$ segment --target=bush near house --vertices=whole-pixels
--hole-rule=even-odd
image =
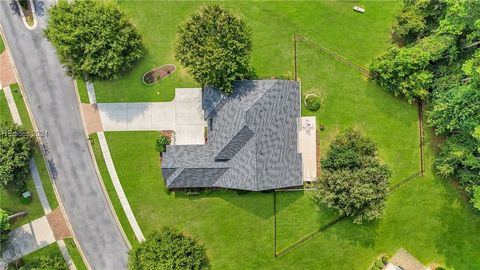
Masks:
[[[311,111],[317,111],[320,109],[321,105],[321,99],[319,96],[315,95],[307,95],[305,99],[305,106]]]
[[[158,137],[156,141],[156,150],[160,153],[162,153],[166,151],[166,146],[170,144],[171,142],[170,137],[169,137],[165,135],[162,135]]]
[[[49,19],[45,34],[46,38],[52,43],[56,50],[61,62],[66,68],[69,75],[79,78],[86,78],[90,80],[99,79],[115,79],[122,72],[131,68],[144,54],[140,36],[124,12],[119,9],[114,1],[87,0],[77,1],[70,1],[63,0],[49,9]]]
[[[161,231],[157,231],[150,235],[147,239],[132,250],[129,255],[129,269],[134,270],[176,270],[185,269],[198,270],[207,268],[208,260],[205,249],[202,245],[198,244],[195,240],[171,228],[165,227]]]
[[[390,172],[387,166],[380,163],[377,157],[377,149],[374,143],[358,131],[353,129],[349,129],[344,133],[340,134],[331,144],[325,156],[321,161],[322,173],[319,183],[319,188],[316,195],[318,200],[330,208],[337,210],[340,215],[353,217],[353,221],[358,224],[380,218],[385,207],[385,203],[388,192],[388,184],[390,176]]]
[[[235,80],[247,79],[253,76],[253,70],[250,65],[251,43],[251,35],[250,30],[242,19],[238,18],[219,6],[214,5],[201,8],[199,12],[195,13],[190,19],[180,26],[176,42],[175,51],[175,57],[184,66],[188,68],[189,72],[198,83],[204,86],[213,86],[228,93],[232,92],[232,82]]]

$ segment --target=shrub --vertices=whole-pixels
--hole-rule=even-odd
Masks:
[[[63,257],[57,255],[53,256],[52,255],[48,256],[43,256],[33,261],[28,262],[19,269],[20,270],[47,270],[45,269],[52,270],[63,270],[67,269],[67,267],[63,258]]]
[[[26,130],[11,121],[0,123],[0,189],[7,189],[15,191],[19,191],[24,187],[29,171],[29,163],[32,153],[32,141],[30,136]]]
[[[312,111],[316,111],[320,109],[321,105],[321,99],[319,96],[315,95],[307,95],[307,97],[305,99],[305,104],[307,108],[308,109]]]
[[[171,270],[190,269],[195,270],[206,269],[208,264],[208,259],[206,253],[205,248],[194,240],[171,228],[165,228],[148,236],[146,240],[129,252],[129,269],[134,270]]]
[[[384,265],[387,265],[389,262],[389,257],[385,255],[383,256],[382,256],[381,260]]]
[[[143,56],[143,48],[140,37],[135,28],[128,19],[126,14],[118,8],[114,1],[89,0],[75,1],[67,1],[63,0],[49,9],[49,16],[48,25],[45,31],[45,35],[55,48],[61,62],[66,68],[68,74],[75,77],[92,79],[116,79],[120,73],[129,69]]]
[[[229,94],[232,90],[232,82],[235,80],[247,79],[253,76],[253,70],[249,64],[251,51],[251,33],[245,22],[217,5],[203,7],[181,26],[180,25],[175,47],[175,57],[183,66],[187,67],[189,72],[197,82],[203,86],[212,86]]]
[[[156,141],[156,150],[160,153],[162,153],[166,151],[166,146],[170,144],[171,142],[169,137],[164,135],[162,135],[158,137]]]

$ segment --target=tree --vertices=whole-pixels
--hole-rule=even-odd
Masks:
[[[35,260],[27,262],[26,264],[22,266],[19,270],[63,270],[68,269],[68,268],[63,258],[63,257],[56,255],[50,255],[48,256],[42,256]]]
[[[0,208],[0,253],[2,250],[1,246],[3,248],[6,241],[8,238],[8,234],[10,230],[10,225],[9,216],[8,212],[3,209]]]
[[[477,185],[480,185],[480,151],[479,153],[480,142],[469,134],[461,133],[457,133],[448,137],[440,148],[440,150],[435,161],[435,167],[437,171],[441,176],[445,177],[455,176],[470,195],[471,193],[470,187]]]
[[[437,91],[434,93],[433,102],[431,107],[427,114],[428,118],[428,123],[436,128],[435,133],[440,134],[451,133],[456,132],[471,133],[476,126],[480,125],[480,90],[475,88],[471,85],[463,85],[455,88],[443,91]]]
[[[134,270],[178,270],[182,269],[189,270],[207,269],[208,260],[204,247],[191,238],[171,228],[163,228],[161,231],[157,231],[148,236],[146,240],[129,252],[129,269]]]
[[[160,153],[165,152],[166,150],[166,146],[170,144],[170,138],[168,136],[162,135],[158,137],[156,141],[156,150]]]
[[[26,130],[12,122],[9,121],[0,123],[0,189],[6,189],[18,191],[24,187],[29,171],[29,163],[32,153],[32,142],[31,138]]]
[[[377,150],[375,144],[358,131],[350,129],[344,133],[339,135],[331,144],[325,156],[321,161],[322,174],[319,180],[319,188],[315,195],[317,199],[328,207],[337,210],[341,216],[352,216],[355,223],[362,223],[380,218],[383,212],[388,191],[388,184],[390,176],[390,172],[387,166],[380,163],[376,155]]]
[[[72,76],[90,79],[116,79],[120,73],[129,69],[144,55],[140,37],[135,28],[130,22],[125,13],[119,9],[113,1],[89,0],[77,0],[73,1],[61,0],[49,9],[49,16],[48,25],[45,31],[45,35],[55,48],[62,64],[66,67],[68,74]]]
[[[245,22],[217,5],[203,7],[183,24],[179,28],[178,34],[175,47],[175,57],[184,66],[188,68],[189,72],[197,82],[204,86],[212,86],[228,93],[232,92],[232,82],[235,80],[247,79],[253,76],[253,70],[249,64],[251,49],[250,31]]]
[[[446,51],[450,50],[455,45],[454,40],[451,36],[443,35],[433,35],[421,39],[418,43],[413,46],[404,48],[392,47],[382,55],[372,60],[370,68],[372,78],[380,85],[397,96],[404,96],[407,101],[411,102],[417,99],[426,99],[429,95],[433,80],[434,74],[430,69],[434,63],[443,58]]]
[[[392,37],[394,41],[401,45],[405,44],[409,44],[424,36],[431,34],[432,31],[438,27],[439,21],[445,14],[447,5],[445,1],[418,0],[404,0],[401,11],[396,15],[393,26],[393,32]]]

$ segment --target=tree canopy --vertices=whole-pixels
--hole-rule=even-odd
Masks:
[[[198,244],[195,240],[171,228],[163,228],[161,231],[157,231],[148,236],[146,240],[129,252],[129,269],[134,270],[195,270],[206,269],[208,264],[208,260],[205,249],[202,245]]]
[[[197,82],[204,86],[212,86],[229,94],[232,90],[232,82],[235,80],[247,79],[253,76],[253,70],[250,65],[251,44],[250,31],[245,22],[217,5],[203,7],[189,19],[179,27],[175,49],[175,54],[176,58],[183,66],[187,67],[189,72]]]
[[[435,129],[436,134],[447,137],[436,158],[435,167],[438,173],[444,177],[453,177],[461,183],[474,204],[478,205],[478,188],[480,184],[480,40],[480,1],[434,1],[422,0],[418,1],[404,0],[402,9],[397,16],[394,25],[394,46],[371,62],[372,79],[394,94],[404,96],[409,102],[418,99],[429,101],[427,108],[427,123]]]
[[[7,189],[17,191],[24,187],[29,171],[29,163],[32,153],[32,141],[30,135],[26,130],[12,122],[9,121],[0,123],[0,189]]]
[[[72,76],[90,79],[116,79],[120,73],[129,69],[143,56],[143,49],[140,36],[124,12],[120,10],[113,1],[89,0],[77,0],[73,1],[61,0],[49,9],[49,16],[48,25],[45,31],[45,35],[55,48],[62,64],[66,67],[68,74]]]
[[[349,129],[344,133],[340,134],[331,144],[325,156],[321,161],[322,174],[319,180],[319,187],[316,195],[317,199],[328,207],[337,210],[341,216],[352,216],[355,223],[362,223],[380,218],[383,213],[385,202],[388,192],[388,184],[390,176],[390,172],[387,166],[380,163],[376,155],[377,149],[374,143],[357,130]]]

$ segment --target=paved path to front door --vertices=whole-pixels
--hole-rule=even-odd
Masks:
[[[175,133],[175,144],[181,145],[190,144],[205,144],[204,131],[206,124],[203,118],[203,111],[201,107],[201,88],[176,88],[175,99],[171,102],[130,103],[97,103],[98,109],[103,127],[103,131],[148,131],[173,130]]]

